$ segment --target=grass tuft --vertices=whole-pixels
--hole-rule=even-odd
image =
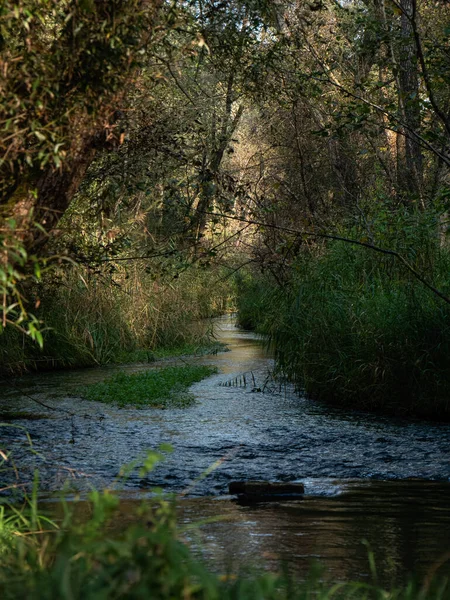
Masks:
[[[146,349],[142,349],[130,352],[124,352],[117,355],[116,360],[120,364],[138,362],[150,363],[167,358],[171,358],[183,356],[204,356],[229,350],[226,345],[220,342],[216,342],[194,343],[185,343],[180,345],[164,348],[158,348],[154,350]]]
[[[230,284],[213,285],[218,272],[194,267],[185,272],[174,282],[172,277],[155,281],[149,273],[139,271],[131,275],[117,264],[113,281],[107,271],[94,275],[80,267],[66,269],[60,274],[50,274],[35,288],[27,290],[27,299],[31,305],[37,302],[36,316],[42,323],[43,349],[33,342],[30,337],[16,328],[7,327],[0,337],[0,373],[19,373],[29,370],[46,370],[138,361],[148,362],[150,357],[193,353],[199,347],[211,345],[212,335],[210,318],[225,313]]]
[[[186,365],[184,366],[174,366],[148,371],[144,373],[132,374],[119,373],[105,381],[87,386],[81,390],[81,395],[88,400],[112,404],[116,404],[121,407],[127,406],[168,408],[169,407],[178,407],[182,408],[192,405],[195,401],[194,396],[187,391],[191,385],[217,372],[217,368],[199,365]]]

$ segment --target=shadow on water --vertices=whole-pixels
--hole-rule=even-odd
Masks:
[[[227,520],[210,525],[201,532],[197,545],[212,562],[220,562],[223,569],[227,568],[232,555],[234,565],[263,563],[266,568],[277,569],[282,562],[299,575],[306,576],[313,561],[319,562],[328,576],[338,580],[371,580],[367,549],[373,551],[380,581],[387,585],[404,581],[410,576],[420,577],[426,575],[448,548],[450,525],[449,484],[414,482],[353,482],[346,484],[340,495],[332,497],[305,496],[304,501],[241,507],[235,503],[207,503],[203,500],[180,504],[181,520],[186,523],[197,518],[200,511],[203,517],[221,513]],[[440,572],[450,573],[448,560]]]
[[[367,548],[361,543],[364,538],[374,552],[382,582],[401,581],[410,573],[423,576],[449,548],[450,530],[450,425],[402,420],[332,409],[298,396],[290,386],[280,386],[269,379],[273,363],[256,335],[236,329],[230,319],[220,319],[216,326],[218,338],[228,344],[232,352],[186,359],[192,362],[217,365],[220,373],[192,386],[199,403],[187,410],[148,410],[122,409],[82,400],[74,395],[78,386],[103,379],[116,371],[141,371],[155,366],[141,364],[23,377],[16,383],[25,394],[0,385],[0,408],[39,414],[43,419],[15,421],[29,431],[36,454],[30,453],[23,429],[1,427],[2,447],[11,451],[25,484],[31,480],[34,467],[40,470],[43,490],[59,490],[67,479],[71,490],[85,490],[92,486],[113,486],[121,466],[162,443],[170,443],[175,451],[145,479],[135,472],[121,489],[125,500],[119,522],[126,522],[129,503],[149,495],[155,485],[177,494],[188,489],[190,493],[179,502],[179,519],[183,525],[221,514],[225,519],[202,527],[198,534],[185,534],[196,549],[223,571],[233,559],[235,565],[262,563],[266,568],[275,569],[282,560],[299,573],[305,573],[312,559],[319,559],[331,576],[342,579],[369,578]],[[304,482],[306,497],[298,502],[241,506],[226,496],[229,481],[239,479]],[[32,402],[30,396],[75,415],[48,410]],[[214,464],[218,465],[209,476],[199,480],[199,476]]]

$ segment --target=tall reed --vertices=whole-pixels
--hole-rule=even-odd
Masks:
[[[193,266],[175,278],[171,276],[155,280],[141,268],[130,268],[111,277],[107,272],[91,273],[85,269],[73,268],[44,279],[41,284],[28,292],[28,299],[40,305],[36,313],[43,325],[44,345],[42,351],[27,336],[17,329],[7,328],[0,337],[0,369],[6,372],[19,372],[25,369],[31,369],[94,365],[126,360],[128,355],[139,349],[173,348],[189,343],[200,343],[208,339],[210,333],[209,318],[222,312],[230,294],[230,284],[211,285],[218,279],[218,273]]]
[[[259,276],[253,276],[253,281],[239,288],[241,296],[238,300],[244,320],[268,334],[275,350],[278,367],[303,390],[313,397],[362,409],[376,409],[403,414],[450,417],[450,306],[427,289],[393,258],[342,242],[330,242],[298,257],[292,266],[291,279],[282,290]],[[398,250],[437,287],[448,295],[450,290],[450,252],[439,244],[435,232],[416,225],[407,233],[412,239],[416,231],[414,246],[402,230],[394,241],[395,230],[375,242]],[[345,232],[349,238],[359,234],[354,230]]]

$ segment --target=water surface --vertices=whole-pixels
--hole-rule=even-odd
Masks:
[[[92,486],[119,486],[124,497],[136,498],[150,494],[154,485],[183,495],[179,510],[182,524],[221,513],[227,519],[203,528],[200,539],[190,539],[218,568],[225,569],[232,557],[240,565],[258,561],[268,568],[276,568],[280,560],[286,560],[294,570],[305,573],[312,559],[319,559],[333,577],[368,578],[367,548],[361,543],[364,538],[375,553],[383,581],[402,579],[410,573],[423,574],[450,549],[450,425],[384,417],[335,409],[305,399],[290,387],[274,382],[270,375],[274,364],[256,335],[238,330],[229,318],[217,323],[218,338],[228,344],[231,351],[213,356],[182,359],[217,366],[220,372],[192,387],[198,403],[189,409],[121,409],[76,398],[78,386],[101,380],[119,370],[130,372],[156,367],[142,364],[27,376],[0,387],[2,409],[30,411],[45,417],[35,421],[21,420],[13,423],[27,429],[33,444],[32,453],[24,430],[10,426],[0,428],[3,449],[7,449],[20,469],[18,484],[28,484],[36,467],[40,469],[42,490],[59,490],[67,481],[71,490],[85,490]],[[237,479],[260,479],[278,481],[303,481],[307,493],[303,501],[241,507],[226,496],[229,481]],[[124,482],[116,482],[121,467],[163,442],[172,444],[174,451],[150,475],[142,477],[137,470]],[[57,409],[51,410],[35,403],[34,399]]]

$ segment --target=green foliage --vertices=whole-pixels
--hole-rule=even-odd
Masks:
[[[262,573],[250,576],[242,574],[219,574],[208,571],[204,564],[193,556],[183,538],[183,531],[177,528],[174,498],[158,493],[154,499],[144,501],[131,516],[127,507],[127,527],[121,524],[120,499],[114,492],[106,491],[92,491],[89,498],[90,509],[86,520],[77,520],[76,505],[63,502],[64,519],[58,525],[42,515],[36,494],[27,499],[20,508],[0,506],[0,594],[6,600],[13,600],[24,597],[31,600],[99,600],[151,598],[157,600],[346,600],[427,600],[443,600],[448,597],[449,579],[436,577],[420,587],[411,583],[402,588],[384,589],[376,584],[355,582],[330,582],[312,571],[308,580],[301,582],[281,573]],[[149,452],[140,473],[148,472],[162,457],[161,453]]]
[[[238,273],[235,278],[237,299],[238,325],[245,329],[254,330],[264,334],[267,331],[269,314],[273,292],[273,285],[267,278],[260,276],[256,276],[248,272]]]
[[[64,504],[65,519],[58,528],[38,513],[37,496],[26,499],[21,508],[3,507],[0,514],[0,531],[8,531],[8,546],[3,546],[2,559],[0,563],[0,590],[3,598],[16,598],[24,595],[28,598],[42,599],[61,598],[130,598],[147,597],[150,592],[152,598],[195,598],[206,597],[206,589],[213,588],[214,576],[208,574],[201,565],[193,561],[186,546],[177,539],[173,499],[161,495],[158,499],[142,504],[136,512],[135,524],[127,528],[118,528],[116,523],[119,498],[107,490],[103,492],[93,491],[90,496],[92,507],[89,519],[80,525],[72,515],[70,505]],[[140,473],[146,473],[163,457],[160,453],[149,452]]]
[[[188,388],[193,384],[217,372],[217,368],[213,367],[197,365],[187,365],[183,366],[175,366],[152,370],[142,373],[129,375],[125,373],[120,373],[103,382],[97,383],[84,388],[81,392],[84,397],[89,400],[116,404],[121,407],[129,405],[142,408],[152,406],[160,408],[177,407],[187,407],[195,402],[195,397],[187,392]]]
[[[293,265],[291,281],[284,289],[277,289],[272,283],[272,292],[268,295],[265,287],[255,283],[246,290],[251,293],[237,302],[247,309],[252,305],[256,308],[251,315],[258,327],[269,335],[275,349],[278,367],[302,389],[314,397],[360,409],[376,409],[403,414],[450,417],[450,307],[421,284],[393,257],[380,254],[342,242],[331,242],[318,251],[300,256]],[[439,248],[434,219],[419,222],[411,215],[393,215],[394,223],[383,212],[378,223],[372,223],[375,243],[398,250],[436,286],[448,294],[449,288],[450,253],[447,248]],[[358,230],[354,229],[345,235],[358,238]],[[359,229],[359,240],[365,234]]]
[[[64,214],[88,166],[100,148],[117,145],[123,141],[115,130],[119,105],[123,103],[124,89],[134,71],[146,58],[148,48],[159,39],[154,27],[162,3],[157,1],[119,0],[104,2],[97,0],[4,0],[0,6],[0,218],[1,232],[0,291],[3,299],[0,332],[11,324],[42,348],[44,341],[43,327],[32,305],[40,303],[32,284],[41,279],[41,271],[46,270],[47,262],[43,257],[52,253],[42,251],[49,238],[49,233]],[[31,345],[17,332],[9,332],[7,344],[13,340],[19,340],[18,347]],[[67,259],[67,247],[56,257],[61,261]],[[162,38],[171,28],[162,27],[158,31]]]
[[[36,316],[29,311],[23,291],[24,286],[39,282],[42,276],[42,272],[46,270],[48,261],[39,259],[35,256],[28,253],[22,240],[17,237],[16,223],[13,219],[9,219],[3,232],[0,236],[0,294],[2,301],[0,308],[0,336],[7,326],[11,325],[34,341],[42,348],[43,340],[40,324]]]
[[[49,278],[32,287],[30,274],[21,275],[26,266],[11,251],[5,262],[21,300],[25,283],[30,304],[42,305],[35,319],[22,301],[19,322],[29,316],[26,331],[45,351],[32,347],[20,332],[9,332],[0,342],[0,352],[7,369],[81,365],[115,361],[122,352],[188,343],[198,336],[189,331],[186,323],[218,312],[224,304],[218,292],[199,281],[199,268],[207,269],[218,253],[211,240],[206,241],[204,214],[195,215],[198,196],[208,187],[208,201],[221,202],[218,185],[221,175],[219,167],[238,121],[234,117],[239,86],[246,78],[235,69],[242,51],[228,47],[229,60],[223,69],[214,68],[203,35],[209,27],[217,53],[231,30],[249,58],[261,23],[256,14],[270,2],[235,3],[231,8],[212,2],[200,24],[194,20],[205,7],[197,2],[161,2],[157,0],[70,1],[6,0],[0,9],[0,186],[1,217],[16,216],[13,235],[26,248],[65,257],[69,255],[80,262],[88,291],[73,276]],[[144,257],[137,272],[129,262],[133,287],[124,266],[138,254]],[[232,182],[223,180],[222,195],[227,191],[226,204],[232,203]],[[239,34],[247,8],[251,11],[252,25]],[[202,238],[202,245],[192,253],[190,246]],[[176,63],[183,69],[179,76],[171,66]],[[146,261],[146,256],[160,255],[161,260]],[[49,241],[58,224],[57,240]],[[130,304],[124,294],[139,298]],[[38,231],[30,220],[33,215],[39,224]],[[184,286],[174,281],[183,275]],[[3,312],[15,303],[7,301]]]
[[[82,142],[86,129],[95,124],[99,115],[111,110],[110,103],[142,57],[143,32],[151,28],[155,2],[145,3],[138,0],[113,0],[105,4],[94,0],[78,1],[5,0],[0,7],[0,58],[2,66],[0,73],[0,144],[2,185],[0,195],[8,195],[17,184],[17,178],[36,180],[41,170],[47,166],[60,168],[75,147]]]
[[[19,372],[24,370],[68,367],[145,360],[176,354],[196,353],[199,347],[211,345],[210,317],[222,313],[230,292],[230,284],[211,285],[217,277],[216,271],[192,267],[175,280],[169,275],[163,280],[156,281],[141,268],[130,271],[116,269],[112,276],[106,269],[95,275],[87,269],[69,267],[64,272],[55,270],[27,293],[39,299],[40,305],[35,317],[45,324],[41,329],[44,345],[42,350],[20,329],[6,328],[0,337],[0,365],[4,372]]]

